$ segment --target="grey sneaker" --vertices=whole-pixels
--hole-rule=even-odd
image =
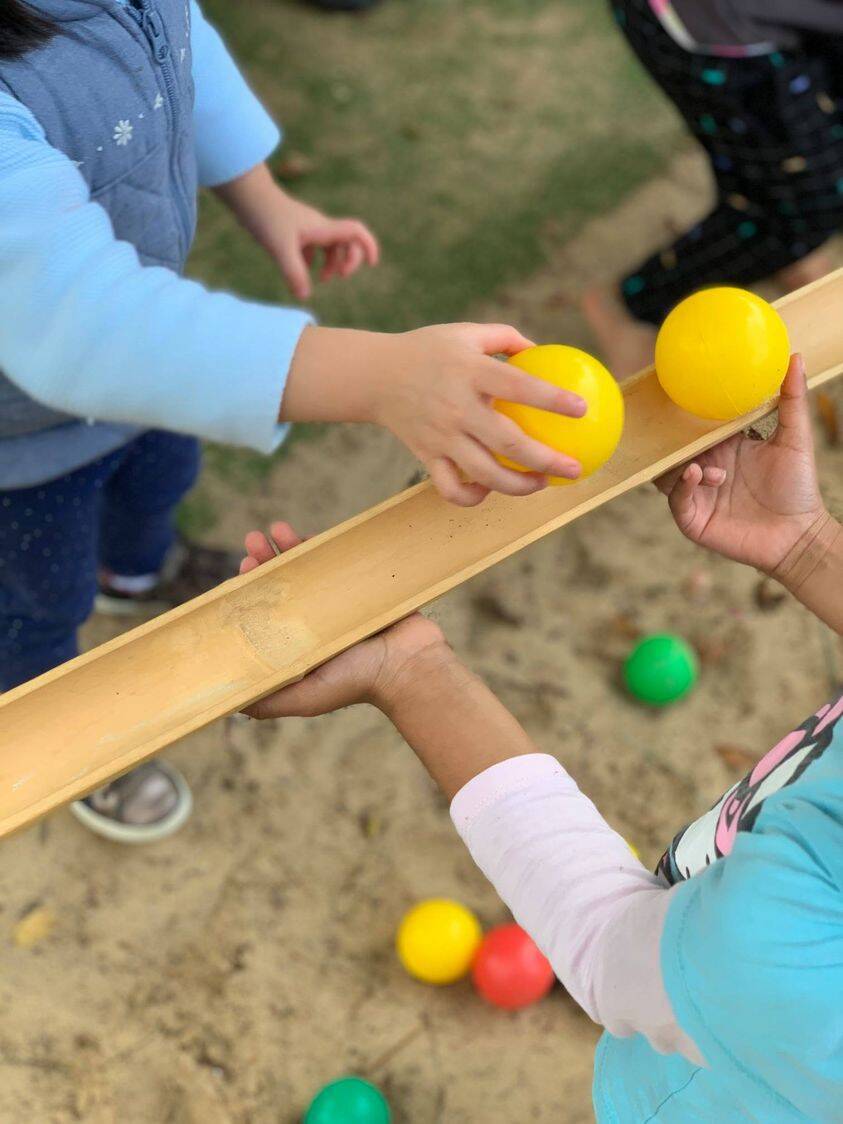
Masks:
[[[192,796],[186,781],[176,769],[162,761],[149,761],[70,806],[75,817],[93,832],[114,841],[133,844],[153,842],[171,835],[185,823],[192,809]]]

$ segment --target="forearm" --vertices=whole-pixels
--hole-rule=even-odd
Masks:
[[[843,526],[832,516],[825,512],[809,531],[790,552],[776,570],[773,575],[804,605],[836,632],[843,635]]]
[[[381,333],[349,329],[309,327],[303,333],[296,349],[281,404],[280,419],[285,422],[380,422],[379,405],[382,398],[381,381],[398,363],[395,342],[399,337]]]
[[[259,242],[267,215],[272,213],[271,204],[279,194],[285,194],[275,181],[266,163],[262,161],[230,181],[215,185],[212,190],[233,214],[241,225]]]
[[[649,873],[555,759],[539,753],[522,727],[480,680],[451,657],[433,649],[411,665],[380,703],[448,797],[453,797],[451,817],[476,862],[517,919],[547,956],[560,980],[591,1017],[616,1035],[645,1034],[657,1050],[678,1051],[699,1062],[696,1048],[677,1025],[662,982],[659,959],[661,934],[671,892]]]
[[[387,687],[378,704],[392,721],[449,800],[470,780],[491,766],[515,757],[537,753],[536,746],[515,718],[480,679],[468,669],[451,653],[434,649],[423,653]]]

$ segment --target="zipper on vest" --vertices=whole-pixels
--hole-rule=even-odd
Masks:
[[[128,9],[140,25],[150,45],[154,58],[162,73],[167,93],[174,132],[177,137],[179,126],[179,101],[172,69],[171,53],[161,16],[152,0],[129,0]],[[189,224],[186,215],[186,192],[175,152],[172,163],[175,180],[181,186],[182,202],[182,222],[185,253],[189,248],[190,237]]]
[[[165,37],[163,23],[160,15],[156,9],[151,6],[150,0],[131,0],[130,10],[141,26],[152,49],[154,58],[159,64],[163,64],[169,57],[170,49]]]

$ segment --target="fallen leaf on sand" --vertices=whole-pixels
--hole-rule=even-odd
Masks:
[[[314,171],[317,163],[310,157],[303,153],[294,151],[276,164],[275,169],[280,178],[286,180],[293,180],[305,177]]]
[[[762,577],[756,585],[754,592],[755,601],[758,608],[765,612],[774,610],[787,600],[787,593],[778,583],[767,577]]]
[[[12,941],[19,948],[29,949],[46,939],[52,931],[56,920],[53,912],[49,907],[37,906],[28,911],[16,924],[12,931]]]
[[[757,756],[745,748],[732,744],[719,744],[714,747],[714,751],[729,768],[739,772],[749,772],[757,763]]]

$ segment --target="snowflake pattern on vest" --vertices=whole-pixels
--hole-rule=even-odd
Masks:
[[[115,126],[113,135],[113,139],[118,146],[126,146],[132,141],[134,128],[129,120],[120,120]]]

